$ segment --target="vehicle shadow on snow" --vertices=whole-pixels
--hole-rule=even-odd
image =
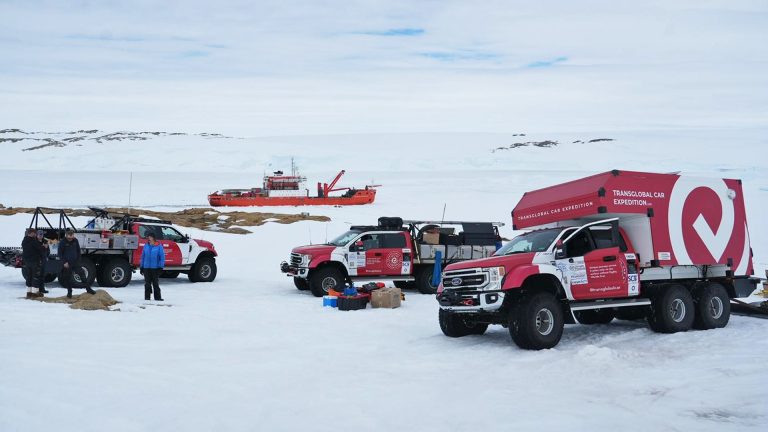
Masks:
[[[645,320],[627,321],[617,321],[607,324],[590,325],[572,324],[565,325],[562,337],[556,349],[568,349],[576,347],[581,347],[588,344],[602,344],[628,341],[647,336],[645,333],[650,331]],[[518,349],[512,340],[507,328],[499,326],[490,326],[485,334],[480,336],[469,336],[462,338],[468,342],[490,344],[497,346],[511,347]]]

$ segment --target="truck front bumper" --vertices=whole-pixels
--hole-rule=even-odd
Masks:
[[[299,267],[293,266],[283,260],[280,265],[281,272],[286,273],[287,276],[293,277],[308,278],[309,269],[305,267]]]
[[[497,311],[502,307],[505,295],[503,291],[498,290],[492,291],[475,291],[453,290],[445,290],[437,295],[437,299],[442,309],[448,310],[459,313],[474,313],[493,312]]]

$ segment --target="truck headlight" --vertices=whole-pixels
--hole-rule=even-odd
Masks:
[[[489,268],[489,287],[496,287],[501,284],[503,278],[505,274],[505,269],[503,266]]]
[[[306,254],[308,255],[302,255],[301,265],[304,266],[308,266],[311,261],[312,257],[313,256]]]

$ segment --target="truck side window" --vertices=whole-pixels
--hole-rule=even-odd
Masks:
[[[622,252],[626,252],[628,249],[625,241],[623,236],[619,235],[619,243],[618,245],[613,242],[611,229],[590,229],[595,245],[595,249],[600,249],[616,247],[618,246]]]
[[[176,242],[183,242],[184,238],[178,231],[171,227],[161,227],[162,234],[164,239],[170,240]]]
[[[159,240],[163,238],[161,234],[163,234],[157,230],[155,226],[149,225],[140,225],[139,228],[139,236],[144,239],[146,238],[148,234],[154,234],[157,240]]]
[[[391,234],[382,234],[382,248],[406,248],[406,241],[404,235],[401,233],[395,233]]]
[[[567,257],[578,257],[583,256],[589,252],[593,249],[592,244],[592,240],[590,239],[589,230],[583,229],[567,242],[566,253],[567,251]]]
[[[377,234],[366,234],[359,239],[364,243],[361,250],[365,250],[376,249],[381,248],[381,235]]]

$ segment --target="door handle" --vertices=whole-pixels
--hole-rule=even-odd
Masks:
[[[610,262],[618,260],[616,256],[604,256],[603,259],[604,262]]]

